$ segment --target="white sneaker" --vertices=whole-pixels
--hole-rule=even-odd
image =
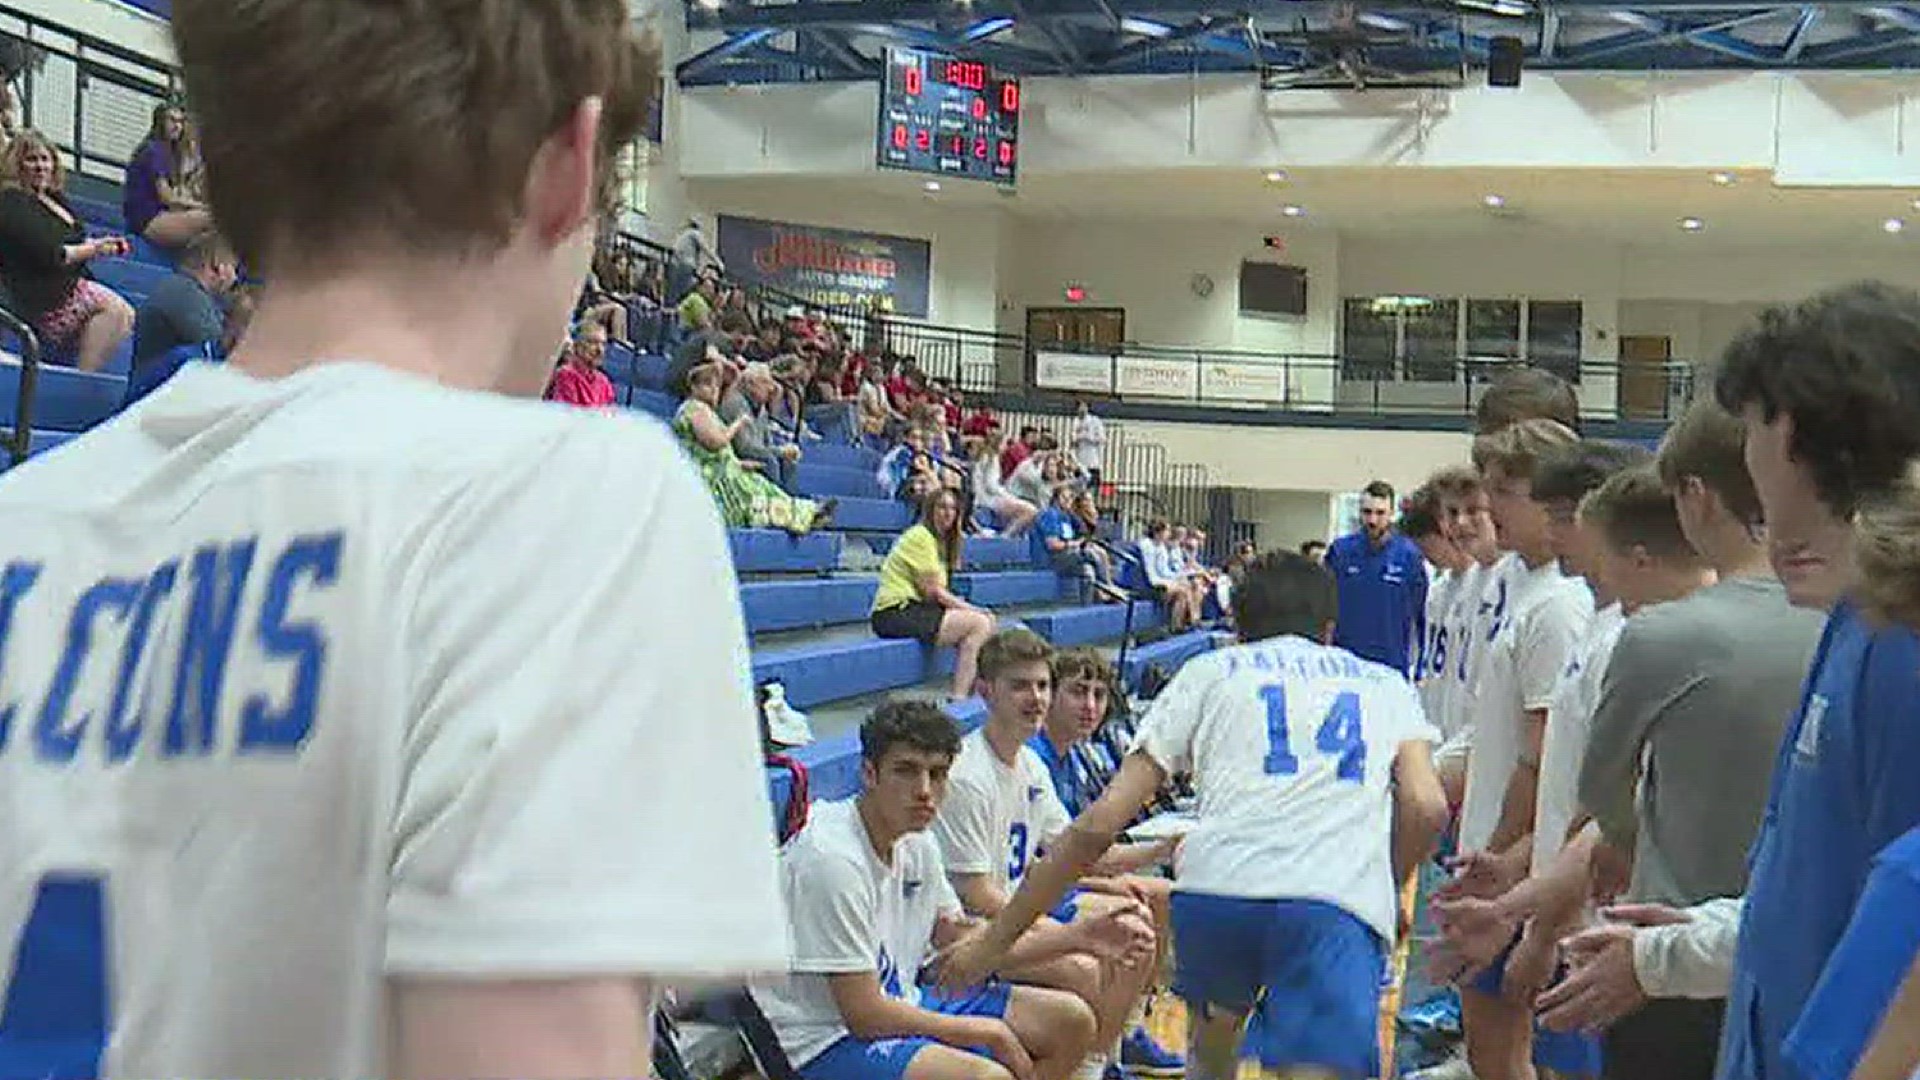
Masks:
[[[1455,1052],[1454,1056],[1438,1064],[1406,1074],[1403,1080],[1476,1080],[1463,1048]]]

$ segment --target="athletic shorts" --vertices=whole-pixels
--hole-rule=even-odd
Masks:
[[[901,1080],[913,1059],[922,1049],[936,1044],[936,1040],[920,1036],[863,1040],[847,1034],[797,1069],[801,1080]],[[951,997],[931,988],[923,990],[920,1006],[926,1010],[950,1016],[1004,1019],[1010,1003],[1010,986],[1004,983],[991,983]],[[964,1048],[982,1056],[990,1056],[983,1048]]]
[[[889,639],[911,639],[927,644],[934,644],[945,613],[944,607],[931,602],[915,600],[902,605],[873,611],[870,616],[870,626],[876,636]]]
[[[1084,890],[1077,886],[1069,889],[1064,898],[1046,914],[1058,923],[1072,923],[1078,916],[1078,897],[1082,895]]]
[[[1567,1077],[1600,1077],[1602,1070],[1602,1041],[1598,1036],[1582,1032],[1557,1032],[1536,1024],[1534,1028],[1532,1057],[1535,1066],[1550,1069]],[[1508,959],[1519,943],[1520,934],[1517,930],[1514,938],[1489,967],[1471,979],[1465,987],[1481,994],[1496,997],[1501,997]]]
[[[1236,898],[1175,891],[1171,903],[1175,966],[1173,989],[1192,1011],[1210,1007],[1236,1013],[1250,1013],[1241,1051],[1242,1058],[1256,1059],[1268,1070],[1313,1066],[1356,1080],[1378,1075],[1380,987],[1387,960],[1387,946],[1371,927],[1339,907],[1314,900]]]

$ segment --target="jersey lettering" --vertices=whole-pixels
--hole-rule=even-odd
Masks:
[[[1009,839],[1010,847],[1010,854],[1008,870],[1009,880],[1016,882],[1020,880],[1028,864],[1028,849],[1029,829],[1025,822],[1016,821],[1011,826]]]
[[[1338,757],[1336,775],[1341,781],[1359,782],[1364,779],[1367,755],[1361,702],[1358,694],[1352,691],[1343,691],[1336,695],[1316,735],[1316,746],[1324,754]],[[1269,748],[1264,764],[1267,775],[1295,775],[1299,769],[1299,760],[1291,750],[1285,686],[1281,684],[1267,684],[1259,689],[1266,707]]]
[[[167,757],[213,755],[223,722],[231,729],[229,750],[245,755],[297,752],[313,732],[329,637],[320,621],[298,617],[302,599],[337,584],[344,542],[342,533],[296,537],[268,559],[257,559],[258,537],[201,546],[186,562],[168,561],[142,577],[105,577],[79,593],[66,615],[61,648],[43,699],[36,703],[0,698],[0,752],[30,752],[43,764],[73,763],[92,740],[106,764],[126,763],[148,731],[149,707],[166,701],[165,721],[156,733],[159,752]],[[7,642],[16,610],[43,576],[41,564],[13,563],[0,570],[0,694],[8,685],[7,672]],[[243,669],[261,685],[249,686],[234,718],[219,715],[237,635],[267,663]],[[180,628],[176,656],[147,656],[154,626],[172,621]],[[242,610],[247,586],[256,566],[264,567],[266,579],[257,610]],[[16,751],[11,738],[14,717],[24,709],[33,722]],[[113,689],[89,695],[85,688],[106,684]]]

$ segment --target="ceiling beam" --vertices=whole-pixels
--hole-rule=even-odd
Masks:
[[[1822,18],[1822,9],[1817,6],[1809,6],[1802,9],[1798,19],[1782,48],[1781,59],[1790,64],[1798,60],[1807,43],[1810,33]]]
[[[776,35],[778,31],[771,28],[759,28],[740,32],[680,63],[676,68],[676,76],[682,80],[694,77],[735,57],[754,49]]]

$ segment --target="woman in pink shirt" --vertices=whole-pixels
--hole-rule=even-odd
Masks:
[[[589,321],[578,325],[565,356],[556,369],[548,385],[545,396],[547,400],[588,408],[613,408],[616,403],[614,385],[600,366],[608,344],[608,332],[599,322]]]

